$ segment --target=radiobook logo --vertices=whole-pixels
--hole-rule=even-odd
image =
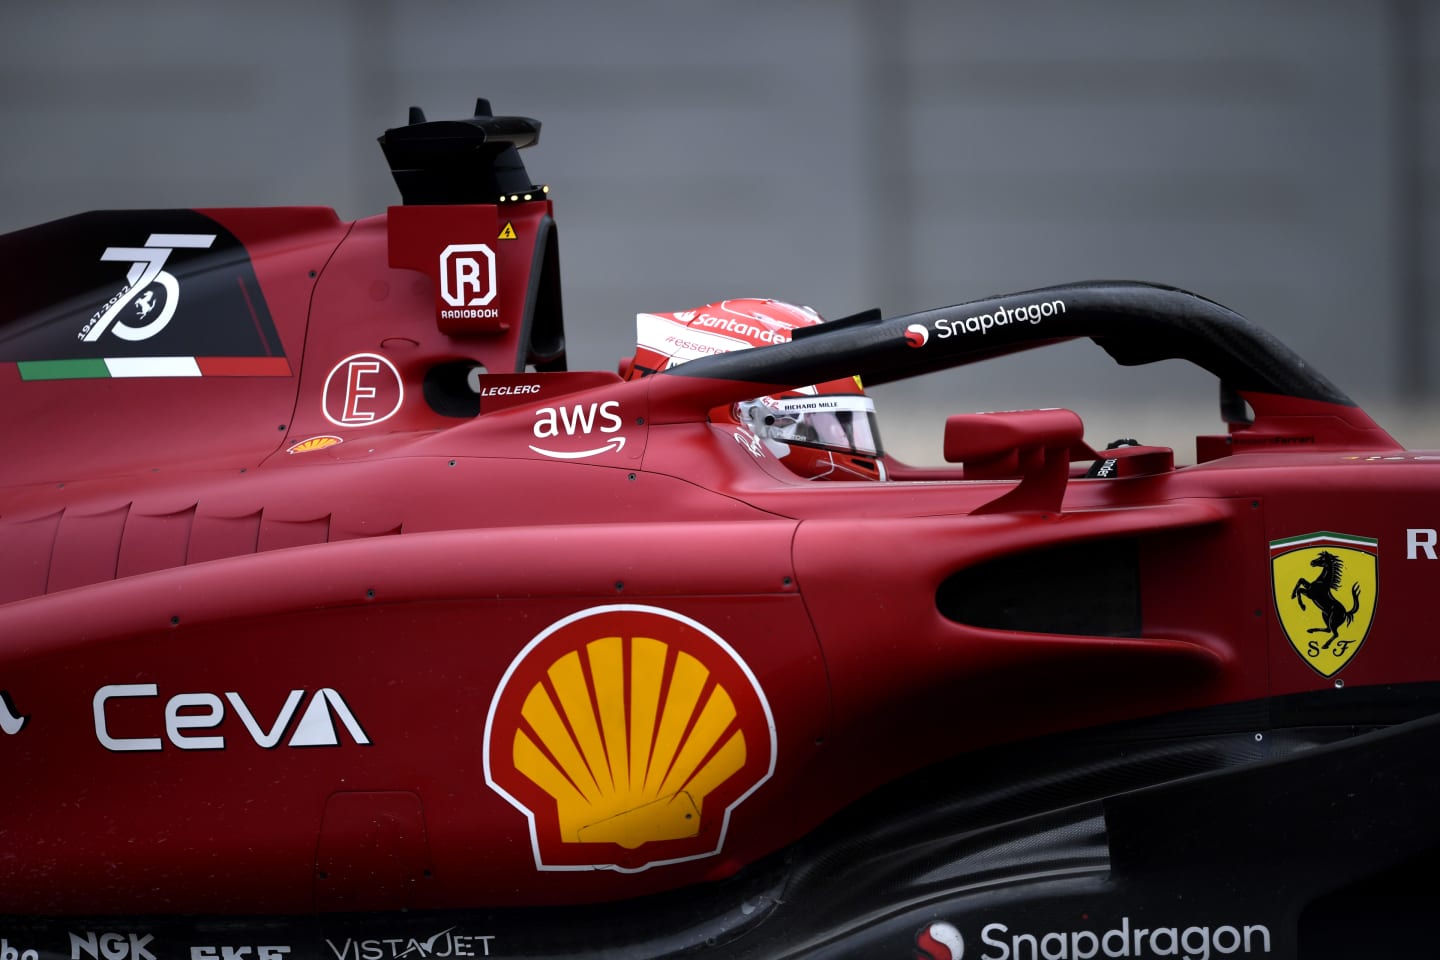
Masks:
[[[496,318],[499,310],[489,307],[497,292],[496,258],[492,249],[485,243],[469,244],[451,244],[442,251],[440,259],[441,297],[451,308],[489,308],[485,309],[454,309],[441,311],[444,318]]]

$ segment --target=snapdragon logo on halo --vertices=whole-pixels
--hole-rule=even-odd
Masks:
[[[1057,299],[1011,308],[1000,306],[992,312],[959,319],[941,318],[935,321],[935,334],[938,339],[946,339],[953,336],[969,333],[987,334],[991,329],[1018,323],[1027,322],[1033,325],[1040,323],[1043,319],[1066,313],[1066,303],[1062,300]]]

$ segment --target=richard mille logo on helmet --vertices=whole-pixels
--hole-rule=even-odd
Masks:
[[[159,334],[171,321],[179,304],[180,288],[176,277],[163,268],[175,249],[209,249],[216,239],[214,234],[150,234],[143,247],[107,247],[99,260],[130,263],[125,285],[90,317],[77,336],[84,342],[95,342],[108,332],[121,339],[133,342],[148,340]]]
[[[722,848],[732,811],[769,779],[774,770],[776,747],[773,717],[755,676],[731,646],[702,624],[668,610],[639,605],[610,605],[582,610],[546,628],[512,661],[490,705],[484,740],[486,782],[527,818],[537,870],[638,870],[713,856]]]
[[[1370,630],[1377,598],[1378,576],[1378,552],[1376,539],[1323,531],[1274,541],[1270,545],[1273,590],[1278,619],[1292,647],[1312,669],[1326,678],[1335,675],[1356,656]]]

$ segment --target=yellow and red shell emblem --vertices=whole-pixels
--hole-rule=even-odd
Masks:
[[[292,454],[312,452],[339,444],[343,442],[341,437],[330,435],[320,435],[298,442],[287,449],[287,453]]]
[[[757,680],[738,654],[718,635],[692,619],[656,607],[613,604],[584,610],[556,622],[532,640],[510,665],[491,704],[484,739],[486,781],[527,817],[538,870],[614,869],[628,872],[715,855],[722,848],[732,811],[770,777],[775,766],[776,740],[772,713]]]

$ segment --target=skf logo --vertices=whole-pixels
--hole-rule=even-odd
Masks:
[[[399,411],[404,399],[404,386],[398,370],[387,358],[377,354],[362,353],[349,356],[338,363],[327,376],[322,393],[322,414],[334,425],[346,427],[370,426],[385,421]]]
[[[155,956],[148,948],[154,937],[148,934],[142,936],[134,933],[123,934],[111,932],[97,934],[87,930],[82,936],[69,932],[70,952],[71,960],[80,960],[83,955],[95,960],[156,960]]]
[[[1323,531],[1271,542],[1270,546],[1273,590],[1278,618],[1291,645],[1304,661],[1321,676],[1331,677],[1345,667],[1358,652],[1370,629],[1377,599],[1378,552],[1376,539]]]
[[[194,946],[190,948],[190,960],[284,960],[291,953],[291,947],[284,945],[274,945],[250,946]]]
[[[536,439],[543,440],[560,436],[588,436],[597,431],[603,434],[616,434],[622,427],[622,418],[618,415],[619,401],[606,401],[596,404],[541,408],[537,410],[533,433]],[[560,451],[532,445],[528,449],[545,456],[561,459],[580,459],[611,451],[617,452],[623,449],[626,442],[624,436],[612,436],[602,446],[575,451]]]
[[[915,960],[962,960],[964,953],[964,944],[963,937],[956,927],[946,922],[936,922],[916,933]]]
[[[440,259],[441,291],[442,299],[452,307],[478,307],[488,305],[495,296],[497,287],[495,254],[487,244],[451,244],[442,251]]]
[[[919,348],[924,346],[928,343],[929,337],[929,329],[923,324],[915,323],[907,326],[904,335],[907,345],[912,348]]]
[[[553,624],[531,641],[510,665],[491,704],[486,726],[484,760],[487,782],[527,818],[537,870],[611,869],[630,872],[712,856],[721,851],[732,811],[769,779],[775,767],[776,743],[772,713],[756,679],[739,655],[719,636],[693,619],[650,606],[616,605],[586,609]]]
[[[162,268],[175,249],[208,249],[216,239],[215,234],[151,234],[143,247],[108,247],[100,256],[101,261],[131,262],[126,285],[89,319],[79,335],[84,342],[95,342],[108,330],[121,339],[134,342],[147,340],[159,334],[170,322],[179,304],[179,283],[176,277]],[[156,286],[163,298],[156,302]],[[121,319],[128,307],[135,311]]]
[[[8,691],[0,690],[0,731],[7,735],[14,735],[19,733],[27,723],[29,717],[19,713]],[[6,959],[0,956],[0,960]]]

